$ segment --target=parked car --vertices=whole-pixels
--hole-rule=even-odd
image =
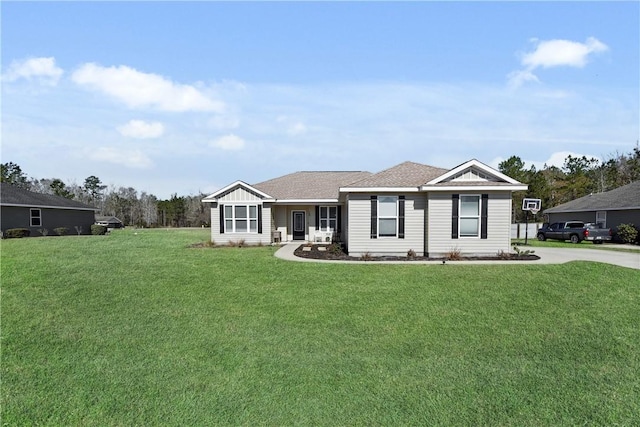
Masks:
[[[585,223],[580,221],[569,221],[567,222],[558,222],[550,224],[546,223],[538,230],[537,235],[538,240],[543,241],[548,239],[561,240],[569,240],[573,243],[579,243],[584,240],[591,241],[595,244],[600,244],[606,241],[612,241],[612,233],[611,229],[603,228],[598,224]]]

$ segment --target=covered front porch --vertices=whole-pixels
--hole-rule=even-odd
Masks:
[[[274,243],[299,241],[328,243],[340,240],[341,236],[342,217],[342,210],[340,205],[325,205],[327,206],[299,204],[283,205],[273,204],[272,209],[272,240]]]

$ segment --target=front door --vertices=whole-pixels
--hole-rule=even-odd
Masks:
[[[305,211],[293,211],[293,240],[305,240]]]

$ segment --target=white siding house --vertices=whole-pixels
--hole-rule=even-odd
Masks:
[[[287,241],[316,242],[341,241],[352,256],[370,255],[375,256],[391,255],[406,256],[410,250],[419,255],[438,257],[453,251],[466,255],[496,255],[499,251],[510,252],[511,192],[526,190],[527,186],[476,160],[471,160],[449,170],[411,162],[405,162],[375,174],[364,172],[298,172],[253,185],[238,181],[205,198],[203,202],[211,203],[212,239],[217,243],[235,242],[241,239],[248,243],[270,243],[276,240]]]

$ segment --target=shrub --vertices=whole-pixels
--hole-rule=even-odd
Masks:
[[[81,226],[74,226],[75,229],[78,235],[81,235],[83,230],[83,227]]]
[[[228,241],[227,246],[231,247],[235,247],[242,248],[244,245],[245,247],[245,239],[240,239],[236,241],[229,240],[231,241]]]
[[[29,229],[25,228],[14,228],[12,229],[8,229],[3,233],[4,238],[18,238],[29,237],[31,233]]]
[[[328,252],[338,255],[343,253],[343,250],[341,244],[337,243],[332,243],[332,244],[328,246]]]
[[[360,260],[363,261],[370,261],[374,258],[373,257],[370,252],[365,252],[360,256]]]
[[[54,232],[59,236],[62,236],[67,234],[68,232],[68,228],[64,227],[56,227],[58,228],[54,228]]]
[[[462,258],[461,250],[458,248],[453,248],[446,252],[445,255],[445,259],[450,260],[461,260]]]
[[[38,229],[38,231],[41,235],[46,237],[49,233],[48,229],[44,228],[42,229]]]
[[[409,251],[407,253],[407,257],[408,259],[412,259],[416,258],[416,253],[413,249],[409,249]]]
[[[617,228],[617,235],[623,242],[628,243],[633,243],[637,242],[639,232],[637,228],[632,224],[620,224]]]
[[[91,225],[91,234],[94,235],[105,235],[107,230],[107,227],[100,225],[96,224],[92,224],[94,225]]]

